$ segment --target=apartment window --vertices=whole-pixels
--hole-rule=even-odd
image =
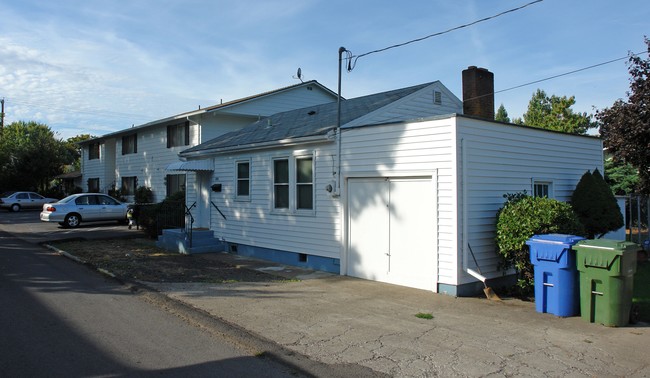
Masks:
[[[89,160],[98,159],[100,158],[100,143],[91,143],[88,145],[89,151],[88,158]]]
[[[170,196],[176,193],[185,191],[186,185],[186,174],[177,174],[175,175],[166,175],[166,184],[167,196]]]
[[[121,187],[122,195],[134,195],[137,184],[137,177],[133,176],[129,177],[122,177],[122,183]]]
[[[305,158],[296,158],[296,209],[304,209],[313,210],[313,157],[307,157]]]
[[[184,123],[180,123],[175,125],[171,125],[167,127],[167,148],[179,146],[185,146],[189,145],[189,121]]]
[[[93,193],[99,193],[99,178],[89,178],[87,182],[88,186],[88,192]]]
[[[250,161],[240,161],[236,163],[237,176],[236,189],[236,194],[238,199],[248,199],[250,195]]]
[[[551,182],[543,181],[535,181],[533,185],[533,191],[534,197],[542,197],[553,198],[552,188],[552,184]]]
[[[122,139],[122,155],[130,154],[134,154],[137,153],[137,134],[131,134],[133,135],[123,136]]]
[[[274,183],[273,197],[274,209],[300,211],[314,209],[314,186],[313,163],[313,157],[308,156],[291,159],[283,158],[273,160],[273,185]]]

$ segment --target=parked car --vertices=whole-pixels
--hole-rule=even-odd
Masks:
[[[17,212],[24,208],[41,208],[46,203],[53,202],[59,200],[52,198],[47,198],[35,192],[19,191],[13,191],[11,192],[6,192],[0,195],[0,207],[12,211]]]
[[[40,216],[40,220],[46,222],[57,222],[61,225],[67,228],[73,228],[79,226],[80,222],[109,221],[127,222],[127,209],[128,205],[117,200],[107,195],[98,193],[81,193],[71,195],[57,202],[44,204]]]

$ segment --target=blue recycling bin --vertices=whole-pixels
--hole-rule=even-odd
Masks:
[[[545,235],[535,235],[526,242],[530,250],[530,257],[534,270],[534,284],[536,311],[542,313],[549,313],[562,317],[577,316],[580,312],[580,301],[579,284],[575,252],[571,250],[572,246],[585,238],[579,236],[562,234],[547,234]]]

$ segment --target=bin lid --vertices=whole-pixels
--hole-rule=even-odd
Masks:
[[[540,243],[561,244],[571,246],[582,240],[586,239],[580,236],[565,234],[544,234],[540,235],[535,235],[530,238],[525,244],[536,243]]]
[[[637,244],[632,242],[609,239],[591,239],[589,240],[583,240],[578,242],[574,247],[576,249],[589,249],[594,251],[601,250],[605,251],[622,252],[635,252],[642,248]]]

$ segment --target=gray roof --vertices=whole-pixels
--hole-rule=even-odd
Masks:
[[[121,135],[125,135],[139,131],[139,130],[153,126],[159,126],[170,125],[186,121],[187,117],[228,108],[245,102],[258,99],[286,91],[303,86],[316,86],[320,88],[326,93],[335,98],[337,94],[315,80],[304,82],[265,92],[242,98],[194,110],[149,122],[144,124],[112,132],[101,136],[78,142],[79,145],[93,143],[111,137],[115,137]]]
[[[324,136],[330,131],[336,129],[337,117],[337,102],[330,103],[279,113],[259,120],[239,130],[228,133],[181,152],[180,156],[194,155],[198,153],[210,151],[217,152],[222,149],[232,150],[239,146],[243,149],[249,146],[269,142],[303,138],[307,137]],[[432,84],[427,83],[419,85],[341,101],[341,125],[344,125],[383,107]]]

